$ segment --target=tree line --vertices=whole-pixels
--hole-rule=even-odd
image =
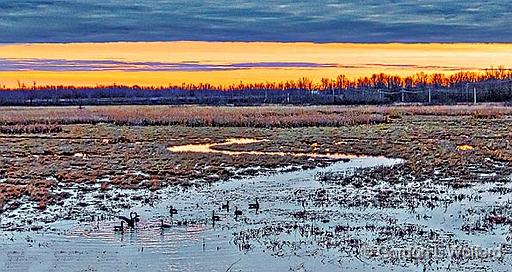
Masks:
[[[422,72],[409,76],[390,75],[383,73],[374,74],[370,76],[351,79],[344,75],[340,75],[335,78],[322,78],[318,83],[306,77],[282,82],[242,83],[227,85],[216,85],[207,83],[158,86],[97,85],[93,87],[83,86],[41,86],[34,83],[29,86],[19,83],[17,88],[1,88],[0,103],[4,105],[91,104],[203,104],[254,104],[269,103],[354,104],[408,102],[431,102],[442,103],[465,102],[469,92],[478,90],[480,97],[479,101],[509,101],[512,95],[512,70],[499,67],[478,72],[470,71],[462,71],[448,75],[441,73],[426,74]]]

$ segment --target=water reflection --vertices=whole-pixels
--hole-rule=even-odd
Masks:
[[[116,221],[71,222],[72,228],[66,228],[70,222],[56,222],[55,227],[63,232],[23,233],[0,232],[0,246],[5,253],[0,253],[0,268],[29,266],[31,271],[47,271],[42,263],[52,260],[64,271],[88,270],[91,266],[100,271],[132,270],[136,267],[139,271],[336,271],[364,271],[459,270],[506,271],[511,265],[510,255],[505,255],[504,260],[454,260],[442,254],[430,263],[426,260],[381,258],[371,254],[373,249],[405,249],[417,246],[427,248],[456,244],[492,248],[503,245],[510,247],[510,230],[507,224],[496,224],[484,229],[490,211],[500,215],[512,209],[512,184],[488,184],[458,189],[430,181],[418,181],[407,183],[388,183],[377,180],[375,184],[341,184],[320,179],[326,173],[349,172],[362,167],[390,166],[403,161],[378,157],[353,158],[348,162],[337,162],[327,167],[295,171],[217,182],[212,185],[184,189],[169,187],[153,192],[146,190],[112,189],[109,194],[119,194],[125,199],[153,194],[159,201],[151,205],[137,201],[137,206],[119,212],[124,215],[134,210],[143,217],[137,229],[120,234],[112,230]],[[176,208],[178,213],[173,216],[175,227],[162,231],[159,226],[161,217],[170,220],[169,206]],[[258,142],[253,139],[233,139],[220,144],[248,144]],[[96,199],[105,193],[98,190],[85,192],[85,198]],[[249,209],[249,204],[254,202],[257,196],[261,205],[259,212]],[[211,217],[212,210],[222,219],[212,227]],[[209,152],[215,144],[208,144],[196,149]],[[237,219],[233,213],[236,205],[244,213]],[[195,152],[188,147],[180,146],[176,152]],[[20,248],[26,253],[25,258],[17,258],[14,252],[20,252]],[[222,208],[228,199],[231,211]],[[184,221],[192,223],[178,225]],[[358,251],[366,248],[369,252]]]
[[[211,153],[215,153],[233,156],[247,155],[270,156],[289,156],[306,157],[317,158],[340,159],[349,159],[363,157],[365,157],[356,155],[340,153],[317,153],[295,152],[285,152],[263,151],[237,151],[216,149],[213,147],[237,144],[239,145],[257,143],[269,140],[261,140],[250,138],[231,138],[222,143],[194,144],[181,145],[168,147],[169,151],[178,153],[183,152]]]

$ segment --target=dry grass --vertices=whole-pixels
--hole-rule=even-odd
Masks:
[[[336,153],[375,155],[404,158],[406,162],[398,171],[376,172],[392,181],[400,180],[402,175],[412,175],[416,178],[454,178],[461,184],[480,179],[480,173],[496,173],[501,176],[510,174],[512,159],[512,134],[510,130],[510,108],[493,105],[474,106],[316,107],[256,107],[240,108],[218,107],[169,107],[163,106],[91,107],[81,110],[74,108],[0,108],[0,126],[21,126],[19,132],[25,133],[23,126],[37,128],[29,131],[36,133],[42,128],[63,125],[63,131],[44,137],[2,135],[0,166],[0,205],[4,202],[9,208],[13,207],[11,200],[26,196],[38,203],[42,210],[47,204],[57,203],[62,196],[54,195],[48,190],[62,183],[66,186],[81,183],[102,183],[106,177],[109,181],[100,185],[104,191],[112,187],[157,189],[163,186],[178,184],[188,185],[189,181],[201,179],[208,182],[237,176],[233,170],[256,166],[272,169],[288,165],[316,166],[320,162],[298,157],[262,156],[229,156],[220,154],[170,153],[166,148],[171,145],[216,142],[235,137],[250,137],[270,140],[257,143],[223,148],[250,151]],[[348,126],[352,124],[365,124],[389,121],[378,125]],[[123,125],[87,125],[101,122]],[[475,147],[466,151],[458,147],[465,145]],[[47,177],[58,179],[59,183],[51,182]],[[165,126],[183,123],[187,126]],[[149,176],[137,175],[138,170]],[[481,119],[497,117],[491,121]],[[152,124],[160,126],[139,126]],[[288,127],[311,126],[302,128]]]
[[[111,123],[116,125],[139,126],[157,125],[159,126],[178,125],[193,127],[307,127],[317,126],[330,127],[371,124],[387,123],[389,118],[414,115],[423,116],[427,115],[438,116],[468,116],[483,119],[497,118],[507,115],[512,115],[512,107],[493,104],[480,105],[422,106],[418,105],[400,106],[363,106],[359,107],[327,106],[288,107],[278,106],[244,107],[207,107],[185,106],[93,106],[80,109],[73,107],[48,107],[40,108],[20,107],[0,108],[0,133],[15,133],[19,132],[36,133],[54,132],[58,128],[53,125]],[[34,125],[28,128],[20,127],[9,128],[5,126],[26,126]],[[39,125],[50,125],[45,127]]]
[[[374,108],[374,113],[382,113],[390,117],[398,117],[406,115],[418,115],[423,116],[427,115],[438,116],[471,116],[477,118],[498,118],[507,115],[512,115],[512,107],[508,106],[493,104],[483,104],[479,105],[446,105],[424,106],[397,106]]]
[[[0,134],[30,134],[53,133],[57,133],[62,132],[62,127],[57,125],[37,124],[24,125],[20,124],[15,124],[17,125],[0,126]]]
[[[336,107],[231,107],[149,106],[101,106],[82,109],[67,107],[29,108],[25,107],[15,108],[5,108],[0,111],[0,124],[9,125],[56,124],[83,124],[112,123],[118,125],[134,125],[138,126],[157,125],[181,125],[195,127],[203,126],[210,127],[297,127],[320,126],[338,126],[382,123],[387,121],[383,113],[371,113],[364,108],[348,107],[344,108]]]

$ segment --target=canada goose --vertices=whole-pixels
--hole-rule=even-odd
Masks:
[[[172,206],[170,206],[169,211],[171,217],[172,219],[173,215],[177,214],[178,213],[177,210],[178,209],[176,209]]]
[[[119,232],[124,232],[124,221],[121,221],[121,225],[115,225],[114,227],[114,231],[118,232],[121,231]]]
[[[221,209],[226,210],[228,213],[230,208],[229,205],[229,200],[227,200],[225,204],[222,204]]]
[[[213,222],[220,221],[220,217],[216,215],[215,214],[215,210],[213,210],[212,213],[212,220]]]
[[[171,228],[172,226],[170,224],[166,223],[164,223],[164,219],[161,219],[161,223],[160,228],[163,229]]]
[[[234,210],[235,219],[239,218],[238,217],[238,216],[242,216],[242,214],[243,214],[241,210],[238,210],[237,206],[235,206],[235,212]]]
[[[256,198],[255,201],[255,203],[250,203],[249,205],[249,209],[254,209],[258,210],[260,207],[260,205],[258,201],[258,198]]]
[[[135,228],[135,223],[140,221],[139,216],[136,212],[131,212],[130,214],[130,218],[128,218],[124,216],[118,216],[119,219],[124,220],[127,224],[129,228]]]

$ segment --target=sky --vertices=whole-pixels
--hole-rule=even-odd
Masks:
[[[322,77],[333,78],[342,73],[352,78],[381,72],[404,75],[420,72],[442,72],[448,74],[463,70],[476,71],[494,66],[512,67],[512,18],[512,2],[499,0],[478,1],[402,0],[297,1],[287,0],[260,1],[234,0],[199,1],[193,0],[18,0],[14,1],[0,1],[0,86],[16,87],[19,83],[45,85],[82,85],[115,84],[164,86],[172,84],[208,82],[216,85],[223,84],[293,80],[305,76],[317,81]]]
[[[277,41],[294,42],[298,41],[321,42],[512,42],[512,2],[508,0],[465,1],[429,0],[349,0],[345,1],[321,0],[274,0],[270,1],[254,0],[171,0],[23,0],[7,1],[0,1],[0,42],[6,43],[35,42],[100,42],[123,41],[179,41],[184,40],[207,41]]]
[[[512,44],[506,44],[366,44],[342,43],[287,43],[265,42],[140,42],[45,44],[14,44],[0,46],[0,86],[16,87],[19,81],[31,87],[35,81],[37,85],[73,85],[88,86],[116,84],[151,86],[181,85],[183,83],[210,83],[216,85],[262,82],[282,82],[297,79],[304,76],[318,82],[322,77],[335,79],[338,74],[344,74],[350,78],[365,76],[380,72],[402,75],[410,75],[418,72],[451,74],[460,71],[480,71],[486,68],[502,66],[510,67],[512,63]]]

